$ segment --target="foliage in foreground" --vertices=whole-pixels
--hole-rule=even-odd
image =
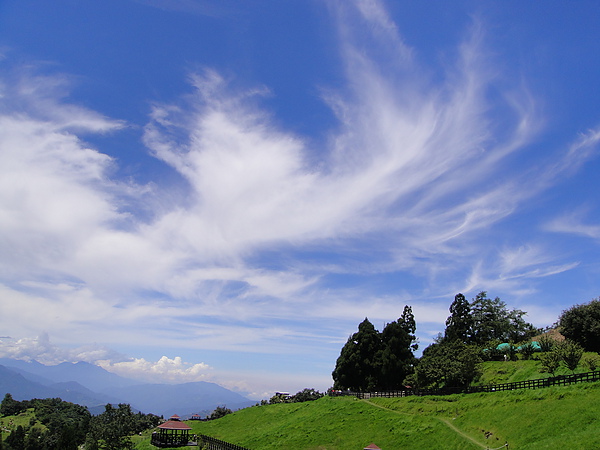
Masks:
[[[134,447],[129,436],[158,425],[160,418],[151,414],[133,413],[129,405],[121,404],[117,407],[107,404],[103,413],[94,418],[85,407],[56,398],[15,401],[10,394],[6,394],[0,406],[0,412],[2,416],[2,426],[10,430],[0,445],[2,450],[76,450],[85,443],[85,450],[107,449],[111,450],[130,449]]]
[[[5,438],[3,450],[39,449],[76,450],[80,444],[83,444],[91,416],[89,412],[85,407],[56,398],[21,401],[14,400],[10,394],[6,394],[0,406],[0,411],[3,417],[2,425],[12,430]],[[20,422],[17,426],[14,416],[24,415],[29,418],[26,423]],[[10,427],[11,422],[16,426]]]

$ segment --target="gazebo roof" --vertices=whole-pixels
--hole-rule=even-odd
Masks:
[[[380,447],[379,447],[373,443],[372,443],[363,449],[366,450],[381,450]]]
[[[158,426],[159,429],[170,430],[191,430],[192,428],[185,423],[180,421],[179,421],[170,420]]]

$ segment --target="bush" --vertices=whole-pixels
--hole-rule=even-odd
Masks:
[[[224,406],[217,406],[217,408],[212,412],[208,418],[211,420],[214,420],[225,416],[232,413],[233,412],[231,409],[227,408]]]
[[[527,360],[529,360],[536,350],[536,348],[532,342],[528,342],[520,346],[519,351],[522,355],[522,359]]]
[[[517,360],[517,356],[518,350],[517,346],[515,345],[511,342],[505,347],[504,352],[508,360],[512,361],[516,361]]]
[[[314,389],[305,388],[297,393],[292,397],[292,402],[304,402],[308,401],[317,400],[325,395]]]
[[[538,340],[539,345],[542,352],[547,352],[552,351],[552,350],[557,342],[554,338],[547,334],[541,336]]]
[[[583,348],[577,343],[570,340],[566,340],[557,347],[557,348],[562,360],[566,367],[574,373],[575,369],[577,368],[582,357],[584,352]]]
[[[582,359],[581,364],[587,369],[592,372],[597,370],[597,369],[600,365],[600,360],[598,356],[599,355],[585,355]]]

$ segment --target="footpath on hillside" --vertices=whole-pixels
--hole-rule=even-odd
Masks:
[[[438,417],[432,416],[432,418],[438,420],[447,426],[452,430],[461,436],[483,449],[489,450],[490,448],[477,440],[472,436],[464,432],[458,428],[447,419],[442,418]],[[401,415],[412,415],[412,414],[394,410],[381,405],[376,404],[367,399],[364,399],[363,402],[367,403],[372,406]],[[508,443],[498,448],[500,449],[504,448],[508,448]]]

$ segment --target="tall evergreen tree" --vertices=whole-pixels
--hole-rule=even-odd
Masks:
[[[405,305],[403,312],[401,316],[398,320],[398,322],[410,338],[410,348],[415,352],[418,348],[417,339],[415,334],[416,332],[416,323],[411,306]]]
[[[342,349],[341,353],[336,362],[336,366],[332,374],[335,389],[349,389],[357,392],[374,390],[377,388],[381,364],[380,361],[382,346],[380,334],[366,317],[358,326],[358,332],[350,336],[347,342]]]
[[[405,306],[402,316],[396,321],[387,324],[380,334],[366,318],[358,327],[358,332],[352,335],[342,349],[336,362],[336,366],[332,374],[335,389],[349,389],[355,391],[393,390],[402,388],[404,379],[412,370],[415,359],[413,353],[417,348],[415,332],[416,324],[412,310],[409,306]]]
[[[414,356],[411,349],[411,345],[414,337],[408,334],[402,320],[397,320],[386,325],[381,334],[382,338],[381,365],[381,371],[378,386],[379,390],[397,390],[403,388],[403,381],[409,373],[411,373],[414,360]]]
[[[464,343],[468,343],[471,337],[473,324],[473,319],[471,316],[471,306],[462,293],[456,295],[454,300],[449,309],[451,314],[446,321],[446,327],[444,339],[447,341],[453,341],[457,340]]]

